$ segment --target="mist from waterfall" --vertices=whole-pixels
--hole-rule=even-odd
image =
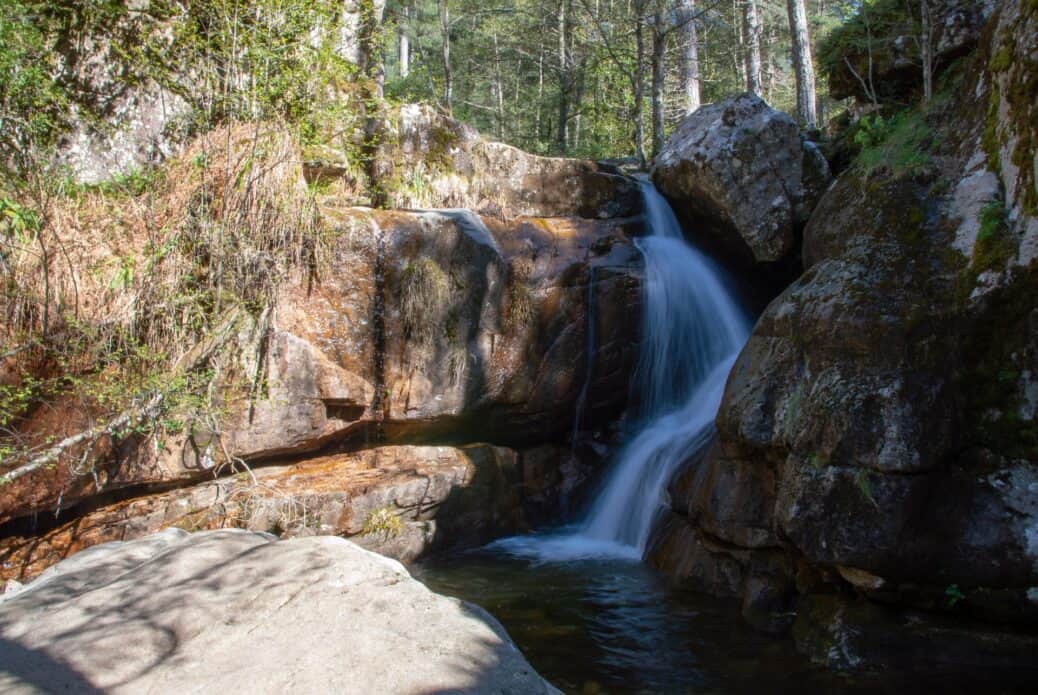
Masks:
[[[709,440],[731,366],[748,337],[751,323],[726,287],[721,269],[701,252],[687,243],[670,205],[646,179],[641,184],[648,234],[634,241],[645,261],[641,347],[635,379],[639,416],[635,435],[618,451],[604,485],[583,521],[553,534],[512,537],[492,545],[512,554],[548,561],[612,557],[640,559],[645,552],[654,521],[665,499],[666,487],[679,468]]]

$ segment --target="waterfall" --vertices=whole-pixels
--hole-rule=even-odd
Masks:
[[[645,261],[641,350],[635,378],[640,410],[636,432],[618,453],[602,489],[585,518],[576,525],[550,535],[515,537],[494,544],[508,552],[548,561],[598,557],[642,558],[654,521],[664,501],[668,483],[683,463],[709,440],[730,367],[749,335],[750,322],[725,286],[722,270],[701,252],[687,243],[668,203],[647,180],[641,182],[648,234],[635,242]]]

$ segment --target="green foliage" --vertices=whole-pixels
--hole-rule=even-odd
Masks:
[[[57,55],[52,49],[48,33],[55,23],[46,4],[29,0],[4,0],[0,5],[0,166],[6,174],[25,170],[39,151],[48,152],[56,143],[67,123],[68,95],[52,77],[56,67]]]
[[[432,258],[422,257],[408,264],[403,270],[400,280],[400,307],[405,335],[420,342],[429,341],[438,331],[443,330],[443,321],[450,298],[450,283],[448,277]]]
[[[361,535],[370,535],[377,536],[384,540],[400,535],[404,529],[404,522],[391,507],[381,507],[371,512],[366,518],[361,531]]]
[[[854,481],[856,486],[864,499],[865,499],[878,509],[879,506],[873,494],[869,473],[866,469],[858,469],[854,475]]]
[[[898,36],[919,35],[918,19],[913,12],[913,5],[907,0],[864,0],[856,3],[846,3],[842,9],[843,21],[819,42],[816,59],[823,72],[833,82],[850,83],[857,80],[848,70],[847,63],[851,64],[862,80],[870,81],[869,58],[871,52],[874,72],[885,61],[889,60],[891,44]],[[883,85],[869,85],[875,88]]]
[[[921,113],[915,110],[905,110],[886,120],[878,115],[868,121],[866,126],[855,137],[855,142],[863,146],[853,166],[867,176],[879,173],[886,173],[896,178],[918,176],[929,171],[931,164],[929,149],[932,143],[932,133]]]
[[[1017,245],[1008,227],[1006,219],[1006,211],[1001,201],[994,200],[984,205],[977,216],[980,226],[974,248],[971,269],[975,275],[986,271],[1004,269],[1010,260],[1016,255]]]

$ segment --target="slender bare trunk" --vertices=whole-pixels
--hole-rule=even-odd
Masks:
[[[400,77],[405,78],[409,76],[410,54],[410,50],[409,39],[405,30],[401,28],[399,36],[399,73]]]
[[[643,4],[644,0],[636,0],[636,59],[634,87],[634,111],[633,115],[634,125],[635,155],[640,165],[644,166],[646,159],[644,149],[644,118],[643,111],[645,54]]]
[[[658,3],[654,14],[653,33],[653,42],[651,60],[652,81],[651,85],[652,129],[652,155],[656,156],[662,148],[664,141],[664,91],[666,35],[663,25],[664,20],[662,11]]]
[[[793,63],[796,76],[797,96],[797,110],[798,118],[803,126],[811,128],[816,126],[817,120],[815,104],[816,95],[815,80],[804,0],[787,0],[787,5],[790,27]]]
[[[569,133],[568,129],[570,114],[570,92],[572,85],[572,61],[570,40],[572,32],[572,11],[571,0],[560,0],[558,19],[558,25],[559,43],[558,47],[559,79],[558,125],[556,143],[557,149],[561,152],[565,152],[568,146]]]
[[[503,91],[504,87],[502,76],[499,44],[498,40],[498,36],[495,31],[492,36],[494,49],[494,84],[497,112],[497,135],[498,139],[504,139],[504,126],[505,116]]]
[[[694,17],[696,11],[695,0],[680,0],[682,4],[682,19],[685,23],[682,28],[683,49],[681,53],[681,77],[685,100],[685,113],[689,114],[697,110],[701,104],[700,87],[700,80],[697,31]]]
[[[920,0],[921,10],[921,42],[920,50],[922,66],[924,97],[924,103],[929,103],[932,97],[933,89],[933,51],[932,38],[933,30],[929,0]]]
[[[746,66],[746,91],[761,95],[761,29],[757,6],[757,0],[744,0],[743,7],[743,23],[746,46],[745,60]]]
[[[442,38],[442,48],[441,52],[444,72],[443,105],[446,112],[452,115],[453,83],[453,79],[451,67],[451,56],[449,0],[439,0],[439,9]]]

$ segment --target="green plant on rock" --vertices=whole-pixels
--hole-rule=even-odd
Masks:
[[[974,248],[971,269],[976,276],[983,272],[1003,269],[1016,254],[1017,245],[1008,227],[1005,209],[1000,201],[993,200],[983,206],[978,215],[979,229]]]
[[[869,473],[866,469],[858,469],[854,475],[854,482],[862,496],[875,507],[878,509],[879,506],[873,494]]]
[[[921,113],[913,109],[898,113],[886,121],[878,115],[866,121],[866,125],[855,135],[855,140],[862,148],[853,166],[868,177],[884,172],[895,178],[916,176],[929,172],[931,165],[930,148],[933,136]]]
[[[421,343],[431,340],[444,326],[444,317],[450,301],[450,287],[449,278],[432,258],[422,257],[408,264],[403,270],[400,280],[400,307],[405,336]]]
[[[512,334],[530,323],[535,313],[535,299],[527,284],[533,272],[533,264],[526,258],[516,258],[509,264],[507,276],[506,295],[507,302],[504,313],[504,328],[506,332]]]
[[[400,535],[404,529],[404,522],[390,506],[374,509],[366,518],[361,531],[361,535],[375,536],[385,540]]]

